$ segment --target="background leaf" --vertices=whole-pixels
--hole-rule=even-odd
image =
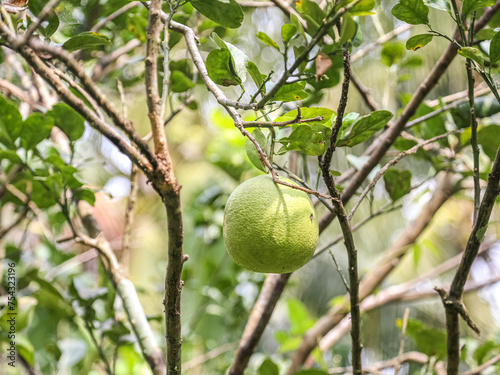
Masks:
[[[422,0],[400,0],[392,9],[392,14],[398,19],[410,24],[417,25],[422,24],[426,25],[429,23],[428,16],[429,9]]]
[[[297,82],[295,83],[287,84],[281,87],[278,91],[273,98],[273,100],[286,102],[291,101],[295,101],[307,98],[308,94],[304,90],[303,85]]]
[[[63,48],[69,51],[73,51],[92,48],[99,46],[110,44],[111,40],[106,35],[93,32],[84,32],[80,34],[75,36],[74,36],[68,40],[63,44]]]
[[[239,28],[243,20],[244,16],[243,12],[239,4],[234,0],[189,0],[193,7],[206,17],[225,27],[232,28]]]
[[[391,112],[383,110],[373,112],[369,115],[361,117],[353,124],[352,128],[349,132],[338,139],[336,146],[340,147],[345,146],[352,147],[368,139],[376,132],[382,129],[393,116]]]
[[[245,145],[245,149],[248,157],[253,165],[260,170],[267,173],[267,168],[263,165],[260,159],[259,154],[254,144],[247,138]],[[267,138],[259,128],[256,128],[251,134],[259,144],[264,151],[265,152],[267,145]]]
[[[406,49],[415,51],[418,49],[423,47],[433,40],[433,35],[427,34],[417,34],[419,35],[412,36],[406,43]]]
[[[70,141],[75,141],[79,139],[83,134],[85,129],[84,122],[84,118],[79,114],[71,107],[64,103],[58,103],[53,106],[52,110],[48,111],[46,114],[54,119],[54,125],[63,131]]]
[[[231,62],[231,52],[227,49],[216,49],[211,51],[207,57],[206,61],[206,65],[209,77],[217,84],[225,86],[237,85],[241,84],[241,80],[236,74],[230,66]]]
[[[407,170],[401,171],[397,169],[391,168],[385,172],[383,176],[386,190],[390,197],[393,202],[401,198],[409,192],[411,187],[411,179],[412,175],[411,171]]]

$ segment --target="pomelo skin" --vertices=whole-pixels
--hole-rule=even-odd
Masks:
[[[317,246],[319,231],[315,212],[309,196],[305,192],[275,183],[270,175],[262,175],[248,180],[237,187],[228,199],[225,209],[223,231],[224,241],[228,252],[237,264],[252,271],[266,273],[288,273],[296,270],[304,265],[311,259]],[[283,181],[294,184],[291,180],[279,177]]]

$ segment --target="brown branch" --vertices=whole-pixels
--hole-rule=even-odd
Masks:
[[[417,290],[409,291],[408,288],[414,288],[418,282],[417,278],[406,283],[386,288],[375,295],[371,295],[364,300],[361,304],[361,311],[368,312],[394,302],[422,300],[429,298],[435,298],[437,295],[434,289],[430,288],[423,290]],[[327,333],[319,343],[319,349],[324,352],[328,350],[340,340],[348,331],[351,325],[350,315],[346,315],[332,330]],[[490,286],[500,281],[500,276],[498,276],[479,282],[471,282],[467,284],[466,291],[468,293],[476,291],[485,287]]]
[[[322,39],[337,22],[340,18],[343,15],[359,3],[362,0],[354,0],[347,5],[337,10],[336,14],[327,16],[316,34],[312,39],[305,47],[304,51],[297,58],[291,67],[285,71],[279,80],[275,84],[261,99],[257,104],[257,108],[262,108],[271,100],[281,87],[285,84],[287,80],[302,63],[308,59],[309,54],[312,50]]]
[[[229,375],[241,375],[245,369],[258,343],[263,332],[269,321],[275,306],[291,274],[269,274],[267,275],[258,298],[253,308],[238,348],[235,360],[229,372]]]
[[[191,96],[183,102],[178,108],[171,112],[169,116],[164,120],[164,126],[168,125],[188,104],[195,100],[193,96]],[[152,132],[151,132],[146,135],[143,139],[147,142],[152,139]]]
[[[32,98],[29,93],[24,91],[17,86],[6,80],[0,78],[0,89],[4,94],[6,96],[12,95],[18,98],[23,102],[28,103],[32,108],[41,109],[41,107]]]
[[[353,234],[345,209],[341,201],[339,191],[335,188],[335,184],[330,169],[338,133],[341,127],[344,114],[347,104],[350,79],[350,54],[348,48],[345,48],[343,52],[344,80],[343,80],[341,96],[337,110],[336,122],[332,126],[332,132],[329,145],[323,156],[318,157],[318,161],[322,172],[323,179],[329,192],[332,197],[337,198],[332,200],[332,205],[335,207],[337,216],[342,232],[347,253],[348,261],[349,287],[348,292],[350,299],[350,307],[352,324],[351,329],[351,358],[354,375],[362,375],[362,365],[361,354],[362,350],[361,335],[361,323],[359,303],[359,282],[357,256],[357,250],[354,243]],[[290,367],[288,374],[294,373]]]
[[[378,46],[403,33],[411,29],[413,25],[405,24],[395,28],[391,31],[386,34],[381,36],[375,41],[365,46],[361,49],[352,54],[351,59],[351,63],[353,63],[360,59],[369,52],[376,48]]]
[[[6,235],[13,229],[17,226],[26,218],[29,211],[29,205],[25,203],[26,206],[22,213],[20,213],[16,219],[8,226],[5,228],[0,228],[0,240]]]
[[[78,78],[85,89],[90,95],[103,109],[106,114],[112,119],[114,124],[126,134],[133,143],[139,148],[142,153],[154,167],[156,163],[155,159],[146,143],[142,139],[134,128],[133,124],[122,116],[108,99],[100,90],[92,79],[87,75],[79,62],[75,60],[72,55],[62,48],[44,43],[37,39],[31,38],[28,43],[31,48],[38,52],[45,52],[54,56],[66,65],[71,72]]]
[[[449,135],[457,133],[459,131],[452,131],[447,133],[439,135],[430,139],[426,140],[421,140],[418,144],[407,150],[400,153],[394,158],[384,165],[376,174],[368,185],[363,191],[351,210],[348,216],[348,220],[350,221],[359,206],[363,200],[368,194],[371,189],[373,189],[381,177],[386,173],[388,169],[396,164],[403,158],[409,155],[414,154],[420,149],[438,140],[449,136]]]
[[[247,128],[258,127],[283,127],[288,126],[294,124],[298,124],[311,122],[322,121],[324,116],[319,116],[312,118],[304,119],[300,114],[300,109],[298,109],[298,114],[296,118],[291,120],[279,122],[267,121],[243,121],[243,127]]]
[[[457,54],[457,47],[451,43],[423,82],[419,86],[413,95],[412,98],[394,124],[373,143],[364,154],[370,154],[368,161],[356,173],[343,191],[342,196],[342,200],[344,204],[350,199],[365,180],[368,175],[386,153],[402,132],[406,124],[415,113],[417,109],[426,96],[437,83]],[[497,2],[494,6],[487,8],[482,16],[476,24],[475,29],[476,32],[483,28],[500,8],[500,2]],[[334,220],[334,215],[327,213],[319,222],[320,230],[330,224]]]
[[[80,233],[76,239],[76,242],[97,250],[102,260],[108,276],[123,301],[123,306],[133,330],[138,339],[139,346],[154,375],[165,375],[165,365],[161,350],[156,343],[155,338],[143,309],[139,301],[137,293],[133,284],[125,277],[109,243],[104,238],[100,233],[97,238],[92,238]],[[87,220],[86,223],[90,223],[94,220]]]
[[[297,11],[294,10],[286,0],[271,0],[271,2],[283,11],[285,15],[289,17],[292,15],[296,16],[299,21],[304,29],[305,30],[307,30],[307,24],[306,22]]]
[[[155,153],[158,160],[158,169],[155,177],[151,182],[163,200],[167,213],[168,239],[168,258],[165,282],[165,296],[164,300],[166,328],[167,350],[167,375],[180,375],[182,366],[181,355],[182,346],[181,325],[181,292],[183,284],[181,280],[182,267],[188,256],[183,254],[183,228],[182,213],[180,201],[180,186],[173,171],[172,163],[165,134],[162,116],[162,101],[159,94],[158,77],[158,62],[159,48],[161,43],[160,36],[162,29],[162,0],[152,0],[149,5],[149,15],[147,33],[147,50],[145,62],[146,70],[146,89],[148,109],[148,115],[151,125],[152,135],[155,148]],[[169,20],[168,15],[165,21]]]
[[[455,191],[453,180],[451,173],[443,173],[438,178],[438,183],[435,191],[431,199],[424,207],[414,222],[408,225],[406,229],[390,248],[385,252],[382,258],[362,280],[360,284],[360,302],[374,291],[392,270],[396,267],[400,260],[429,224],[436,213],[443,204],[452,196]],[[316,346],[319,340],[329,331],[339,323],[348,312],[348,300],[346,295],[343,304],[331,308],[327,314],[319,319],[314,326],[305,333],[303,340],[299,348],[295,353],[288,373],[293,374],[306,360],[309,354]]]
[[[102,19],[96,24],[92,27],[90,31],[95,32],[96,32],[110,21],[116,18],[129,10],[134,7],[140,5],[140,1],[133,1],[129,3],[120,8],[106,17]]]
[[[238,4],[242,7],[256,8],[263,7],[273,7],[276,5],[271,1],[239,1]]]
[[[37,17],[28,27],[20,42],[21,44],[25,44],[33,34],[40,26],[50,15],[53,11],[58,5],[62,0],[50,0],[43,8],[40,12]]]
[[[492,366],[497,363],[500,362],[500,354],[498,354],[491,359],[483,364],[484,365],[479,366],[473,370],[462,373],[462,375],[476,375],[481,374],[481,372],[485,370],[489,367]]]
[[[133,226],[134,218],[134,214],[133,210],[137,199],[138,186],[137,175],[138,169],[134,164],[131,169],[130,178],[130,184],[131,186],[126,208],[125,215],[125,221],[122,240],[122,247],[120,257],[120,263],[122,266],[124,274],[128,276],[130,257],[130,240]]]
[[[400,347],[398,355],[396,364],[394,366],[394,375],[398,375],[399,371],[401,368],[401,363],[398,359],[403,356],[404,350],[404,345],[406,333],[406,330],[409,317],[410,309],[406,307],[402,323],[401,332]]]
[[[394,367],[399,363],[413,362],[423,364],[429,363],[430,357],[425,354],[420,352],[413,351],[411,352],[407,352],[395,358],[389,360],[378,362],[372,364],[367,366],[363,372],[367,374],[375,373],[379,373],[382,369]],[[328,374],[341,374],[348,375],[352,374],[352,367],[345,367],[341,368],[328,369]],[[436,367],[437,375],[444,375],[444,370],[442,361],[437,363],[440,365],[440,372]]]
[[[197,367],[204,363],[217,357],[225,353],[235,349],[237,347],[237,343],[227,343],[213,349],[208,352],[193,358],[183,363],[183,369],[184,371],[192,369]]]
[[[92,78],[95,81],[99,81],[104,77],[114,68],[115,64],[112,64],[115,62],[122,56],[132,51],[137,47],[141,46],[141,42],[137,39],[131,39],[128,43],[121,47],[115,50],[111,53],[105,55],[99,59],[94,67]]]
[[[448,368],[447,370],[449,375],[457,374],[460,361],[460,349],[459,342],[460,338],[459,313],[471,325],[466,313],[462,308],[462,298],[464,287],[468,277],[472,264],[477,256],[481,244],[483,240],[496,199],[500,193],[500,148],[499,148],[488,179],[488,183],[474,224],[465,249],[462,260],[455,275],[448,293],[441,294],[446,313],[448,357]]]

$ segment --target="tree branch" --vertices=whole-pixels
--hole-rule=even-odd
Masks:
[[[426,96],[437,83],[457,54],[457,46],[450,44],[423,82],[419,86],[413,95],[412,98],[394,124],[384,133],[364,152],[371,156],[359,171],[357,171],[350,182],[343,191],[342,200],[344,204],[352,197],[375,166],[379,163],[381,159],[396,140],[409,120],[415,113],[417,109]],[[475,25],[476,32],[483,28],[500,8],[500,1],[493,6],[486,9],[482,16]],[[327,213],[319,222],[320,230],[330,224],[334,220],[334,215]]]
[[[410,245],[414,243],[431,221],[434,216],[439,209],[454,193],[455,189],[451,173],[443,173],[438,179],[438,183],[435,191],[431,199],[424,207],[414,222],[408,225],[406,229],[390,248],[383,254],[382,258],[362,280],[359,287],[360,291],[360,302],[374,291],[392,270],[396,267],[400,260],[407,251]],[[343,304],[331,308],[327,314],[319,319],[313,327],[306,332],[299,348],[295,353],[288,374],[293,374],[306,360],[309,354],[316,346],[319,340],[329,331],[339,323],[348,312],[348,300],[346,295]]]
[[[458,374],[460,359],[460,348],[459,313],[465,318],[467,317],[461,308],[463,291],[472,265],[477,256],[478,251],[488,226],[488,224],[496,199],[500,193],[500,148],[499,148],[489,176],[487,186],[477,214],[476,220],[474,224],[465,249],[461,263],[456,272],[448,293],[441,294],[446,313],[448,357],[448,375]]]

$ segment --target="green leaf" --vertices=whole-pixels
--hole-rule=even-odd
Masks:
[[[16,148],[15,142],[21,132],[22,118],[16,106],[12,104],[0,96],[0,142],[9,148],[14,149]]]
[[[195,86],[194,82],[186,76],[183,72],[176,70],[175,70],[171,72],[170,79],[170,90],[175,93],[179,93],[184,92]]]
[[[481,41],[486,40],[491,40],[498,34],[491,28],[485,28],[487,29],[482,29],[476,33],[474,35],[474,39],[477,40]],[[490,55],[491,53],[491,44],[490,46]]]
[[[428,15],[429,9],[422,0],[399,0],[399,4],[396,4],[392,9],[392,14],[398,19],[410,24],[417,25],[422,24],[427,25],[429,24]]]
[[[54,125],[63,131],[70,141],[75,141],[79,139],[83,134],[85,129],[84,122],[85,122],[84,118],[68,105],[64,103],[59,103],[53,106],[52,110],[47,112],[47,116],[51,116],[54,120]]]
[[[403,60],[402,60],[399,65],[402,68],[416,68],[421,67],[423,63],[423,59],[420,55],[412,54]]]
[[[243,12],[239,4],[234,0],[189,0],[193,7],[206,17],[227,28],[239,28],[243,20],[244,16]]]
[[[415,51],[418,49],[423,47],[432,41],[433,37],[433,35],[427,34],[419,34],[409,38],[407,42],[406,43],[406,49]]]
[[[38,29],[41,34],[47,38],[53,35],[57,30],[59,26],[60,22],[58,17],[56,13],[52,11],[46,22],[47,22],[47,27],[39,27]],[[28,4],[28,8],[33,14],[37,16],[42,10],[47,3],[47,0],[30,0]]]
[[[267,173],[267,168],[263,164],[260,159],[259,154],[255,146],[248,137],[245,144],[245,149],[248,157],[253,165],[260,170]],[[256,128],[251,134],[259,144],[265,152],[267,145],[267,138],[259,128]]]
[[[376,3],[375,0],[362,0],[352,8],[349,12],[350,13],[354,16],[364,16],[376,14],[371,10],[375,7]]]
[[[12,162],[13,163],[21,164],[22,163],[22,159],[17,154],[15,150],[0,150],[0,161],[3,160],[8,160]]]
[[[301,301],[295,298],[289,298],[287,301],[288,309],[288,313],[290,321],[290,332],[293,334],[302,335],[310,328],[314,325],[315,321],[310,316],[305,304]]]
[[[15,338],[16,338],[16,349],[18,352],[23,358],[25,360],[30,364],[33,365],[35,364],[34,355],[35,351],[33,345],[30,341],[26,336],[21,334],[17,334]]]
[[[248,72],[252,78],[258,90],[261,86],[262,86],[264,81],[262,75],[259,70],[256,64],[249,60],[246,67]],[[262,89],[265,94],[265,86],[263,86]]]
[[[399,42],[390,42],[384,44],[381,53],[381,58],[383,63],[387,66],[391,66],[400,62],[405,52],[405,48],[403,44]]]
[[[232,44],[228,42],[223,41],[216,33],[212,33],[212,37],[221,49],[227,48],[231,54],[231,62],[230,67],[236,75],[240,78],[243,83],[246,79],[247,65],[250,60],[246,54],[238,48]]]
[[[478,131],[477,137],[478,143],[481,147],[483,151],[492,161],[495,160],[496,154],[498,149],[500,145],[500,126],[496,125],[490,125],[482,128]]]
[[[424,139],[429,139],[447,132],[443,115],[439,115],[434,117],[433,117],[418,125],[416,128],[417,135],[421,136]],[[418,108],[416,112],[416,118],[421,117],[430,113],[434,111],[434,108],[432,108],[423,103]],[[438,141],[442,146],[447,147],[449,146],[447,138],[443,138]],[[424,150],[420,150],[417,152],[421,152]]]
[[[297,27],[293,25],[289,24],[284,24],[281,29],[281,33],[282,37],[284,43],[287,43],[296,35],[297,31]]]
[[[352,15],[348,13],[346,13],[342,18],[342,22],[341,27],[339,44],[343,45],[349,41],[355,36],[356,32],[356,24],[354,20]]]
[[[23,123],[22,127],[22,131],[20,135],[21,139],[21,145],[27,150],[35,148],[41,141],[49,137],[51,133],[52,128],[54,125],[54,121],[52,117],[46,116],[40,113],[32,113]]]
[[[261,31],[260,32],[256,34],[256,36],[260,41],[269,46],[276,49],[276,50],[280,51],[280,49],[277,43],[265,33]]]
[[[338,138],[339,139],[345,136],[346,133],[350,126],[359,118],[359,114],[354,112],[352,112],[345,115],[342,120],[342,124],[339,131]],[[336,120],[334,118],[332,122]]]
[[[322,124],[328,126],[330,125],[330,121],[332,116],[335,112],[329,108],[315,107],[302,107],[300,108],[302,119],[311,119],[320,116],[324,118],[317,121],[304,123],[309,125],[316,124]],[[276,122],[283,122],[290,121],[294,120],[297,116],[297,110],[292,110],[280,116],[273,121]]]
[[[420,351],[430,356],[437,356],[438,361],[446,357],[446,333],[444,330],[433,327],[429,327],[419,320],[409,318],[407,326],[407,335],[414,340],[419,350]],[[402,326],[402,319],[397,319],[397,325],[400,329]]]
[[[339,147],[345,146],[352,147],[367,140],[376,132],[382,129],[393,116],[391,112],[383,110],[373,112],[369,115],[361,117],[354,123],[350,132],[341,136],[336,142],[336,146]]]
[[[231,52],[227,49],[217,49],[211,51],[207,57],[206,62],[207,69],[209,77],[217,84],[225,86],[237,85],[241,84],[241,80],[230,66],[231,62]]]
[[[409,192],[411,187],[411,179],[412,175],[411,171],[407,170],[401,171],[397,169],[391,168],[385,172],[383,177],[384,179],[386,191],[387,191],[392,201],[396,201],[401,198]]]
[[[73,37],[72,37],[63,44],[63,48],[69,51],[74,51],[84,49],[93,48],[99,46],[110,44],[111,40],[106,35],[93,32],[84,32]]]
[[[421,248],[419,244],[414,244],[413,249],[413,257],[414,265],[417,266],[421,258],[422,252]]]
[[[295,150],[300,151],[308,155],[318,156],[324,153],[330,141],[331,129],[320,124],[310,126],[308,125],[300,125],[287,137],[282,138],[278,141],[284,145],[277,153],[281,154],[286,152]]]
[[[296,8],[304,20],[307,22],[308,32],[311,36],[315,34],[323,23],[323,21],[326,17],[326,15],[316,2],[309,0],[301,0],[296,2]]]
[[[464,0],[463,3],[462,10],[462,14],[464,17],[475,11],[491,6],[495,5],[495,0]]]
[[[490,45],[490,59],[493,64],[499,60],[500,60],[500,32],[497,32],[493,38],[492,39]]]
[[[484,69],[484,59],[483,55],[479,49],[474,47],[463,47],[459,49],[458,50],[458,54],[459,54],[464,57],[468,58],[476,62]]]
[[[269,358],[266,358],[261,365],[258,370],[258,375],[279,375],[279,369],[277,365]]]
[[[444,11],[451,12],[451,7],[447,0],[427,0],[426,2],[427,6],[440,10]]]
[[[90,205],[94,206],[95,202],[95,196],[94,192],[88,189],[78,189],[73,191],[73,199],[76,201],[85,201],[89,203]]]
[[[307,98],[308,94],[304,90],[302,84],[298,82],[294,82],[296,83],[287,84],[281,87],[278,91],[273,98],[273,100],[286,102],[291,101],[295,101]]]

